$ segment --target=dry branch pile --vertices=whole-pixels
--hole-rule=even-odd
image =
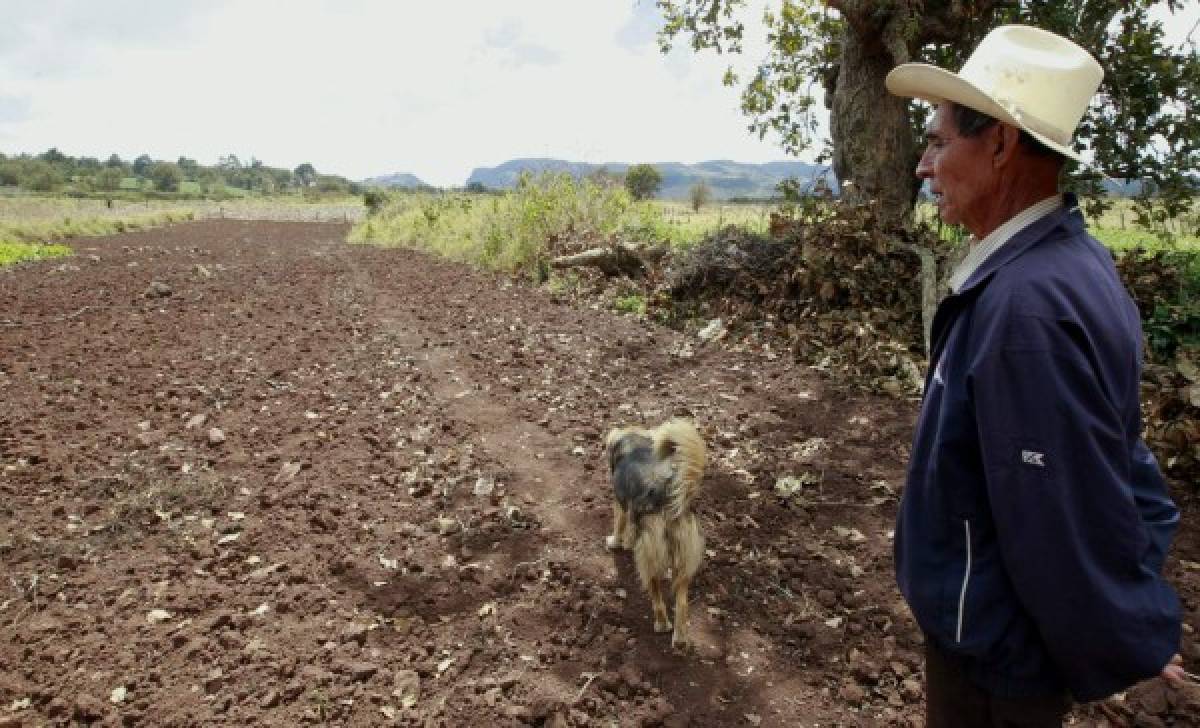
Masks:
[[[707,314],[721,317],[729,327],[746,329],[758,336],[782,337],[796,357],[828,372],[842,384],[903,394],[919,392],[922,379],[918,362],[923,358],[919,258],[900,244],[908,241],[927,247],[930,240],[904,240],[880,227],[869,208],[834,204],[818,221],[773,215],[769,236],[756,236],[731,226],[715,233],[688,252],[673,259],[664,274],[662,290],[667,295],[656,298],[676,306],[703,302]]]

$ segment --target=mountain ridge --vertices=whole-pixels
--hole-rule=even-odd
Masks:
[[[377,176],[362,180],[362,184],[374,186],[394,188],[403,188],[410,189],[430,186],[414,175],[407,173],[401,173],[398,172],[390,174]]]
[[[795,160],[784,160],[761,163],[745,163],[728,160],[708,160],[696,163],[662,162],[650,164],[662,174],[662,185],[657,196],[664,199],[687,199],[692,186],[701,181],[709,185],[715,199],[728,199],[733,197],[762,198],[777,196],[776,186],[785,179],[792,177],[799,179],[803,185],[810,185],[823,176],[830,188],[837,191],[836,179],[828,167]],[[522,173],[562,172],[577,177],[585,177],[602,171],[622,175],[634,164],[621,162],[599,164],[569,161],[555,158],[516,158],[493,167],[478,167],[472,171],[466,182],[467,186],[480,185],[492,189],[508,189],[514,187]]]

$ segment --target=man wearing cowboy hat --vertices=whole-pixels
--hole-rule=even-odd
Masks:
[[[1058,193],[1058,177],[1066,157],[1078,160],[1071,138],[1102,78],[1102,69],[1087,52],[1062,37],[1027,26],[1003,26],[989,33],[957,75],[925,64],[901,64],[886,77],[889,91],[935,104],[917,176],[928,181],[943,221],[964,225],[972,234],[970,252],[951,278],[951,290],[934,317],[931,365],[896,530],[895,547],[898,584],[926,637],[926,688],[928,726],[1059,726],[1071,702],[1101,699],[1153,675],[1179,681],[1180,603],[1160,572],[1179,517],[1155,460],[1140,436],[1139,386],[1142,333],[1137,309],[1120,282],[1108,251],[1088,235],[1073,195]]]

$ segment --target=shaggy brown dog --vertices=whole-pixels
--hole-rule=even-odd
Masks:
[[[683,420],[672,420],[654,429],[622,428],[609,431],[605,441],[613,482],[615,499],[613,533],[605,539],[607,549],[633,549],[639,577],[652,602],[655,631],[661,633],[673,630],[663,596],[663,582],[670,576],[675,601],[672,646],[680,649],[688,645],[688,588],[703,559],[704,543],[697,521],[691,510],[692,499],[698,492],[705,465],[705,445],[695,426]]]

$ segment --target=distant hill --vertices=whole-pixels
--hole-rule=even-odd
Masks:
[[[669,162],[652,164],[664,178],[658,198],[685,200],[695,182],[703,179],[712,189],[715,199],[727,199],[735,197],[766,198],[778,196],[776,185],[784,179],[795,178],[809,184],[823,174],[830,190],[838,191],[837,181],[830,168],[798,161],[780,161],[757,164],[742,163],[725,160],[715,160],[692,164]],[[472,171],[464,186],[479,184],[490,189],[511,189],[522,173],[563,172],[576,177],[583,177],[602,170],[618,175],[623,175],[632,164],[628,163],[597,164],[573,162],[551,158],[522,158],[507,161],[495,167],[480,167]],[[432,187],[414,175],[403,173],[395,173],[362,180],[362,185],[411,189]],[[1140,182],[1115,181],[1107,178],[1102,183],[1107,194],[1120,197],[1134,196],[1142,190]]]
[[[374,177],[362,181],[364,185],[394,188],[416,188],[429,186],[417,177],[411,174],[401,173],[396,173],[392,174]]]
[[[669,162],[652,164],[662,174],[663,184],[658,196],[665,199],[687,199],[689,191],[696,182],[702,180],[707,183],[716,199],[727,199],[733,197],[767,198],[777,195],[776,186],[782,180],[791,177],[810,182],[823,174],[832,190],[837,190],[836,180],[829,168],[798,161],[780,161],[761,164],[751,164],[722,160],[691,164]],[[513,159],[493,168],[476,168],[467,180],[467,185],[480,184],[492,189],[505,189],[514,187],[521,173],[562,172],[581,177],[603,170],[616,174],[623,174],[632,165],[627,163],[592,164],[545,158]]]

